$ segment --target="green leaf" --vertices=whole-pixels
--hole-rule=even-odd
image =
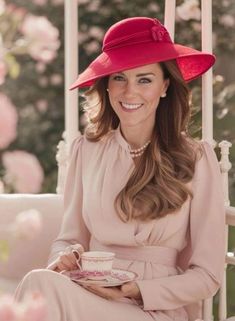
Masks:
[[[9,245],[7,241],[5,240],[0,240],[0,261],[3,262],[7,262],[7,261],[9,257]]]
[[[20,73],[20,66],[19,64],[13,55],[9,54],[8,53],[5,57],[5,59],[7,63],[9,71],[9,76],[13,79],[19,78],[18,77]]]

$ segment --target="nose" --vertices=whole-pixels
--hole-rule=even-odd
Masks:
[[[124,88],[124,92],[123,92],[126,97],[131,97],[136,95],[137,91],[136,85],[135,83],[130,81],[126,81],[123,90]]]

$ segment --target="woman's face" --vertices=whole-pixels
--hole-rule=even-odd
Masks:
[[[162,69],[159,63],[155,63],[116,73],[110,75],[108,82],[109,97],[111,105],[120,120],[122,128],[125,127],[130,127],[137,126],[146,130],[146,126],[152,129],[154,125],[156,111],[161,95],[165,93],[169,84],[169,80],[164,78]]]

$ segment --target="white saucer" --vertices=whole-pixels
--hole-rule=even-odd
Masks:
[[[79,284],[90,285],[98,285],[103,287],[107,287],[118,286],[131,281],[135,280],[138,276],[138,274],[134,272],[120,269],[113,269],[110,276],[107,276],[106,279],[100,280],[92,280],[85,277],[81,277],[75,278],[77,277],[73,275],[75,271],[71,271],[71,273],[67,272],[66,275],[73,281]]]

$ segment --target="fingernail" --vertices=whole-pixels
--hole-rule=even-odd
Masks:
[[[77,250],[73,250],[72,252],[75,256],[78,261],[80,259],[80,255]]]

